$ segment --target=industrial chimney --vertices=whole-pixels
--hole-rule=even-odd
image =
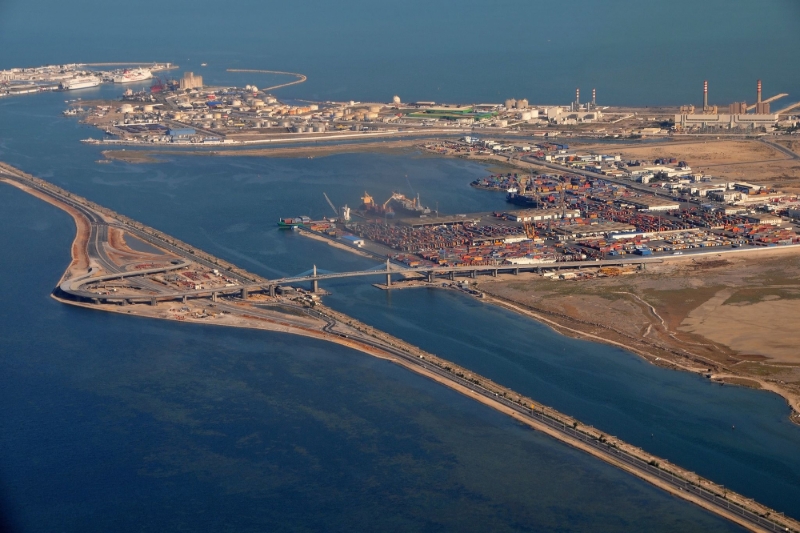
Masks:
[[[760,79],[757,82],[757,103],[761,103],[762,101],[762,83]]]
[[[594,87],[592,90],[592,106],[595,107],[596,105],[596,90]]]
[[[580,103],[580,89],[578,88],[576,88],[576,104],[579,105]]]
[[[704,110],[708,108],[708,81],[706,80],[704,81],[703,98],[703,106]]]

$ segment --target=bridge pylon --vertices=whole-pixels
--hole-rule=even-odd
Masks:
[[[312,293],[317,293],[319,289],[318,280],[316,279],[313,279],[311,285],[311,289]],[[316,265],[313,265],[313,277],[317,278],[317,269]]]

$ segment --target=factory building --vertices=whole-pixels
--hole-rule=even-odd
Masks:
[[[741,128],[746,129],[750,128],[773,127],[778,120],[778,115],[770,113],[769,102],[762,102],[762,87],[761,80],[757,81],[757,97],[755,107],[755,113],[751,114],[747,113],[748,109],[746,102],[735,102],[728,107],[728,113],[719,113],[717,106],[709,106],[708,101],[708,82],[704,80],[703,89],[703,104],[702,113],[696,115],[694,105],[682,106],[679,113],[674,116],[675,126],[682,129],[711,127],[729,129]]]
[[[674,117],[675,125],[684,129],[695,127],[743,128],[772,127],[778,120],[778,114],[679,114]]]
[[[185,72],[183,77],[179,83],[179,87],[181,90],[203,88],[203,81],[202,76],[194,75],[193,72]]]
[[[680,209],[680,203],[655,197],[650,198],[645,196],[641,198],[631,199],[626,198],[624,202],[633,206],[639,210],[652,212],[657,211],[668,211]]]
[[[513,222],[533,222],[549,220],[555,220],[563,218],[576,218],[580,217],[580,210],[576,209],[568,209],[564,210],[562,218],[562,210],[558,209],[529,209],[527,210],[519,210],[509,211],[504,214],[507,219]]]

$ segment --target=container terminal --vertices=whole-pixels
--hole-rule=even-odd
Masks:
[[[587,267],[596,262],[625,257],[659,257],[796,245],[800,244],[800,202],[795,194],[787,194],[744,183],[717,184],[683,178],[677,182],[691,192],[677,193],[662,186],[673,182],[661,171],[655,183],[627,182],[595,173],[573,174],[565,169],[562,173],[519,173],[495,174],[473,181],[472,185],[487,191],[504,191],[507,208],[486,213],[447,214],[406,209],[403,216],[396,214],[392,203],[409,206],[407,197],[395,192],[383,203],[365,191],[359,207],[351,210],[347,205],[339,209],[325,196],[331,207],[332,218],[314,221],[307,217],[284,219],[278,225],[291,226],[373,253],[409,267],[491,267],[501,265],[557,265],[568,262],[585,262]],[[658,161],[663,165],[675,164],[680,168],[689,168],[684,162]],[[630,162],[636,170],[648,162]],[[410,205],[422,205],[417,196]],[[596,273],[603,274],[616,271],[607,269]]]

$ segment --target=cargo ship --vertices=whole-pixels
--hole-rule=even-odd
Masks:
[[[80,76],[61,82],[60,87],[63,90],[71,90],[95,87],[101,84],[101,79],[94,76]]]
[[[112,81],[115,83],[128,83],[141,81],[153,78],[151,70],[138,68],[133,70],[126,70],[121,74],[112,77]]]
[[[279,219],[278,224],[279,228],[290,229],[304,225],[309,224],[311,221],[310,217],[304,216],[299,217],[289,218],[283,218]]]
[[[377,204],[374,200],[372,196],[365,192],[362,198],[362,209],[367,214],[393,218],[396,214],[402,217],[418,217],[430,214],[431,210],[421,204],[419,196],[410,199],[398,192],[393,192],[390,198],[386,200],[383,204]]]

